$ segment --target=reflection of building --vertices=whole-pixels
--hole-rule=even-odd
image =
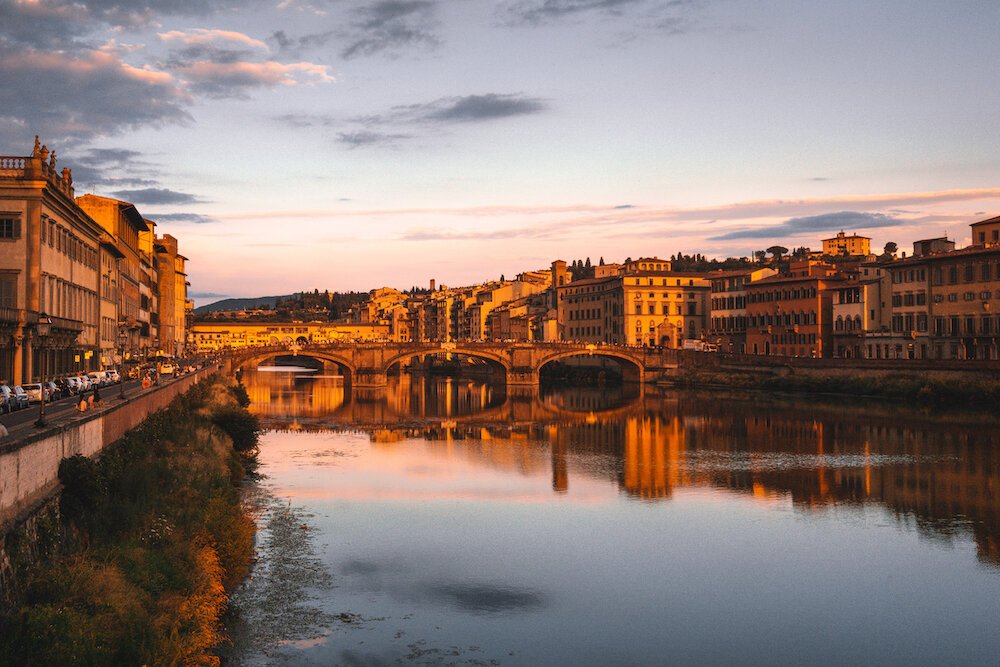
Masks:
[[[631,399],[599,390],[563,392],[525,401],[512,399],[479,382],[454,382],[442,378],[396,379],[385,397],[377,401],[352,399],[349,388],[326,381],[296,379],[288,374],[247,372],[245,379],[255,412],[269,417],[265,425],[308,429],[336,423],[345,429],[362,429],[372,434],[372,442],[380,448],[413,451],[414,438],[429,441],[421,451],[437,457],[454,458],[537,480],[556,493],[571,495],[581,479],[614,484],[626,497],[641,500],[667,500],[683,489],[718,489],[755,502],[781,502],[808,513],[843,504],[879,504],[902,518],[914,517],[920,529],[946,540],[971,528],[981,559],[1000,565],[1000,444],[994,422],[972,425],[932,421],[920,414],[901,415],[897,409],[855,408],[848,415],[840,405],[822,405],[813,401],[764,403],[675,394]]]

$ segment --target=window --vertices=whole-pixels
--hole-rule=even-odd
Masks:
[[[7,274],[5,275],[0,275],[0,307],[9,308],[17,308],[17,276],[14,274]]]
[[[20,218],[10,215],[0,215],[0,239],[19,239],[21,235],[21,223]]]

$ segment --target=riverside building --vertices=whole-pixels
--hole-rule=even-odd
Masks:
[[[37,137],[31,155],[0,157],[0,382],[20,384],[61,375],[82,373],[119,364],[123,348],[134,359],[157,349],[160,342],[159,320],[161,276],[157,268],[156,239],[152,227],[130,203],[89,194],[76,198],[71,169],[57,170],[55,152],[40,144]],[[173,305],[182,322],[186,315],[186,289],[174,292]],[[51,335],[40,337],[37,323],[43,316],[51,320]],[[174,330],[175,350],[180,351],[185,332]]]
[[[13,385],[39,380],[43,372],[50,377],[57,374],[95,369],[99,363],[100,287],[102,228],[75,203],[72,173],[68,168],[57,170],[55,153],[40,145],[36,136],[35,148],[28,157],[0,157],[0,340],[0,380]],[[51,334],[45,338],[39,337],[37,324],[42,315],[52,319]]]

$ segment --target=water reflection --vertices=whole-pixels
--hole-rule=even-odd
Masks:
[[[914,526],[922,535],[945,541],[972,535],[981,562],[1000,565],[1000,440],[995,419],[985,416],[948,420],[889,406],[850,407],[806,401],[775,401],[737,395],[657,392],[631,387],[539,391],[535,396],[509,396],[505,390],[479,381],[404,375],[392,379],[384,395],[355,397],[341,380],[297,374],[248,372],[244,378],[255,410],[271,429],[300,431],[353,428],[364,430],[378,448],[406,448],[413,439],[424,440],[420,455],[453,460],[482,469],[499,469],[526,476],[548,475],[552,493],[569,495],[575,479],[612,483],[625,497],[646,502],[669,500],[680,489],[720,489],[766,503],[789,503],[800,510],[819,511],[835,506],[876,504],[889,509],[901,523]]]

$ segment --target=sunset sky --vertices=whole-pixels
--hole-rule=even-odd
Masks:
[[[819,247],[819,240],[841,229],[871,235],[875,247],[946,234],[961,244],[969,243],[968,222],[1000,214],[1000,2],[993,0],[521,0],[493,2],[474,0],[0,0],[0,155],[28,155],[36,133],[74,172],[77,190],[127,199],[182,243],[196,303],[309,289],[364,290],[383,285],[469,284],[566,259],[703,253],[710,256],[746,255],[775,243]]]

